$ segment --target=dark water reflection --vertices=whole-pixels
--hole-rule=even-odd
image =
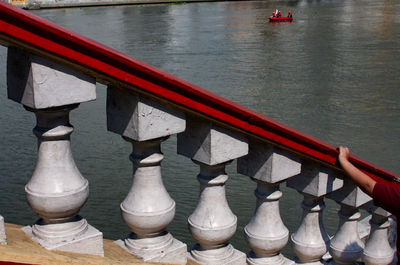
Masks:
[[[399,173],[400,97],[400,3],[396,1],[257,1],[251,2],[230,2],[177,5],[163,5],[39,10],[34,13],[189,81],[292,127],[334,145],[344,144],[350,146],[355,154],[388,170]],[[72,147],[76,161],[82,173],[91,183],[90,199],[81,212],[91,224],[103,231],[106,237],[115,239],[123,236],[129,231],[120,219],[119,204],[126,195],[131,184],[131,167],[128,156],[132,148],[119,137],[106,131],[104,86],[99,85],[97,101],[83,104],[72,113],[71,120],[76,129],[72,137]],[[0,49],[1,70],[0,117],[1,152],[0,157],[0,183],[2,190],[0,197],[0,212],[8,222],[28,224],[35,220],[35,215],[26,204],[23,188],[32,173],[36,158],[36,140],[30,131],[35,125],[34,115],[6,99],[5,67],[6,49]],[[162,146],[166,157],[163,163],[164,182],[171,195],[177,201],[177,214],[169,230],[178,238],[191,245],[193,241],[187,231],[186,219],[197,204],[198,184],[195,178],[199,169],[188,159],[176,155],[176,138],[172,137]],[[239,216],[238,231],[232,241],[240,250],[248,251],[243,239],[243,228],[251,217],[255,204],[253,193],[256,184],[235,172],[235,162],[227,168],[231,176],[227,186],[228,199],[233,212]],[[300,203],[301,195],[283,186],[284,195],[281,201],[282,217],[291,232],[296,231],[301,215]],[[275,8],[294,12],[294,23],[269,24],[266,19]],[[334,233],[337,223],[336,204],[328,200],[324,221],[329,234]]]

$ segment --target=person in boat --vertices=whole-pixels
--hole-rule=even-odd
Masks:
[[[399,238],[400,224],[399,222],[400,218],[400,188],[397,188],[377,182],[361,171],[352,164],[349,160],[350,152],[348,148],[340,146],[338,159],[340,164],[344,170],[347,175],[352,179],[354,183],[358,186],[366,193],[373,198],[373,203],[377,206],[382,208],[389,212],[395,216],[397,220],[397,253],[398,260],[397,265],[400,265],[400,242]]]
[[[281,17],[282,14],[280,10],[278,12],[278,16],[276,17]]]
[[[276,13],[274,11],[272,14],[272,17],[276,17]]]
[[[292,14],[290,10],[288,13],[288,18],[292,18]]]

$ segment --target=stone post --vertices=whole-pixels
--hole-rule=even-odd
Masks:
[[[302,168],[302,173],[292,178],[287,181],[287,186],[295,189],[305,197],[302,203],[303,213],[301,223],[297,231],[291,237],[294,252],[296,255],[296,263],[301,264],[323,264],[322,256],[327,253],[329,245],[329,237],[324,227],[322,217],[322,212],[325,207],[323,198],[327,194],[333,191],[337,190],[343,186],[343,180],[336,178],[337,173],[311,162],[304,162]]]
[[[225,184],[228,178],[225,172],[225,165],[234,159],[242,156],[248,154],[248,147],[246,138],[230,131],[216,126],[209,122],[204,122],[191,117],[187,122],[187,128],[185,132],[178,135],[178,153],[186,156],[190,158],[196,163],[200,165],[200,174],[196,177],[200,183],[200,192],[198,205],[188,219],[189,230],[198,243],[191,249],[189,258],[200,264],[244,264],[246,260],[245,254],[235,249],[228,242],[230,238],[234,235],[237,225],[237,217],[232,213],[225,196]]]
[[[390,264],[393,260],[395,251],[392,248],[389,243],[388,236],[388,230],[390,226],[390,222],[388,221],[388,217],[392,215],[381,208],[375,206],[371,203],[368,203],[367,209],[371,214],[372,216],[370,220],[371,230],[363,252],[362,261],[367,265],[385,265]]]
[[[367,195],[348,178],[344,178],[344,183],[342,188],[335,192],[328,194],[328,197],[340,204],[341,208],[338,214],[340,219],[337,231],[331,241],[329,251],[333,259],[336,264],[353,264],[360,259],[364,248],[364,244],[359,237],[358,228],[358,220],[360,219],[361,215],[357,209],[372,199]]]
[[[133,164],[133,183],[127,196],[120,206],[123,220],[129,227],[132,232],[125,239],[119,240],[116,243],[134,255],[146,261],[186,264],[187,258],[187,249],[186,245],[172,237],[165,229],[173,219],[175,214],[175,204],[163,185],[161,173],[161,163],[164,157],[161,151],[161,142],[168,138],[168,136],[185,130],[185,119],[182,113],[145,98],[110,86],[107,91],[107,122],[108,130],[121,135],[124,139],[132,144],[133,150],[130,159]]]
[[[103,248],[102,233],[88,224],[86,220],[77,214],[88,198],[89,189],[88,182],[80,173],[75,164],[70,147],[70,136],[73,131],[73,127],[69,122],[69,112],[83,102],[96,99],[95,83],[94,79],[34,55],[28,54],[16,49],[8,48],[8,92],[9,98],[23,104],[26,109],[35,113],[37,120],[37,125],[33,130],[38,139],[38,157],[36,166],[32,177],[25,187],[28,203],[41,218],[35,224],[23,228],[23,230],[42,246],[48,249],[103,255]]]
[[[299,160],[280,150],[262,142],[251,139],[249,145],[249,155],[238,159],[238,172],[248,176],[253,180],[257,182],[257,188],[254,193],[257,199],[255,212],[252,218],[245,228],[245,236],[249,245],[252,250],[247,254],[247,264],[293,264],[294,262],[284,257],[280,252],[287,244],[289,236],[289,231],[280,218],[279,201],[283,194],[279,189],[280,183],[291,177],[300,173],[301,167]]]
[[[4,218],[0,215],[0,244],[7,244],[6,234],[4,222]]]

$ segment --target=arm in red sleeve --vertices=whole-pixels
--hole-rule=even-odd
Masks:
[[[375,187],[374,187],[372,196],[375,205],[382,208],[396,216],[399,216],[400,210],[400,189],[385,185],[380,183],[376,183]]]

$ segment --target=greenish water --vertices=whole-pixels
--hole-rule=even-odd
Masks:
[[[333,145],[349,145],[355,155],[395,173],[399,174],[400,93],[400,3],[396,1],[256,1],[252,2],[224,2],[169,5],[131,6],[39,10],[34,13],[209,90],[296,129]],[[90,198],[80,213],[94,226],[102,231],[106,238],[116,239],[128,234],[128,229],[120,217],[119,205],[126,195],[131,184],[132,167],[128,157],[131,151],[130,145],[106,129],[105,87],[98,84],[98,100],[83,104],[71,113],[71,122],[75,128],[72,138],[72,148],[76,162],[81,172],[90,182]],[[6,48],[0,48],[0,111],[0,188],[0,212],[8,222],[28,225],[38,218],[25,202],[24,186],[32,174],[36,160],[36,140],[31,131],[35,124],[34,115],[26,111],[19,105],[7,99],[5,75],[6,71]],[[177,204],[177,214],[169,229],[175,237],[192,246],[193,242],[187,230],[186,219],[196,206],[199,187],[196,177],[199,170],[190,160],[176,154],[176,137],[174,136],[162,145],[165,159],[162,165],[165,185]],[[238,230],[231,242],[242,251],[249,250],[243,239],[243,228],[251,218],[255,206],[254,183],[244,176],[235,173],[235,162],[226,169],[231,177],[227,184],[227,197],[232,210],[238,217]],[[281,217],[292,233],[297,229],[301,215],[301,195],[282,184]],[[330,235],[336,231],[338,205],[326,199],[327,206],[324,216],[324,223]],[[268,24],[267,19],[277,7],[285,13],[290,9],[294,15],[293,23]],[[284,252],[290,256],[290,245]]]

